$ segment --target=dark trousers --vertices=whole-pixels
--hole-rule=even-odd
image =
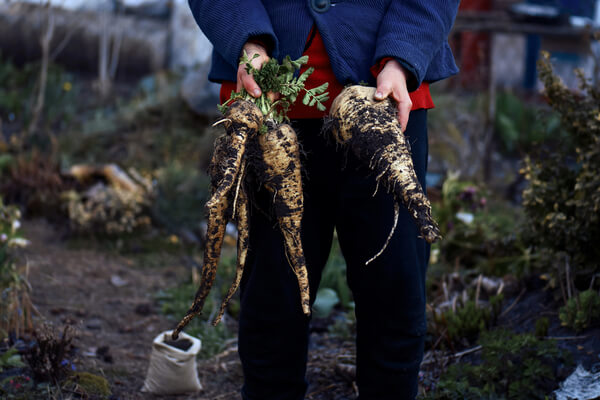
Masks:
[[[365,262],[379,251],[385,242],[393,224],[393,197],[381,186],[374,197],[376,185],[375,176],[348,152],[336,146],[328,136],[320,133],[322,120],[300,120],[293,123],[303,147],[304,189],[305,208],[302,223],[302,237],[313,301],[330,251],[335,227],[347,268],[347,278],[356,306],[357,330],[357,382],[361,400],[415,399],[419,367],[422,357],[426,329],[425,312],[425,276],[430,247],[418,237],[418,231],[408,213],[402,206],[397,228],[389,245],[377,260],[365,267]],[[239,350],[245,378],[241,396],[246,400],[299,400],[304,398],[307,385],[305,378],[308,342],[309,318],[302,314],[297,280],[286,258],[282,236],[274,220],[259,210],[269,210],[270,196],[264,189],[256,192],[250,222],[250,243],[248,259],[241,286],[241,311],[239,329]],[[411,112],[406,134],[410,140],[417,177],[424,186],[428,151],[425,109]]]

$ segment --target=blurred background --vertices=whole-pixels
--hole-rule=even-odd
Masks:
[[[212,47],[196,25],[185,0],[0,0],[0,397],[15,399],[55,398],[142,399],[154,397],[140,392],[149,364],[153,338],[162,331],[172,329],[190,305],[199,282],[205,229],[203,207],[209,190],[206,171],[214,140],[224,131],[215,126],[219,86],[206,81]],[[600,398],[600,182],[600,0],[463,0],[449,39],[461,73],[431,87],[436,108],[429,112],[429,157],[428,193],[445,239],[432,247],[428,278],[428,335],[420,379],[420,397],[430,399],[467,399]],[[355,399],[354,301],[345,281],[345,263],[335,242],[315,304],[311,330],[308,399]],[[237,399],[242,377],[237,352],[238,299],[234,297],[220,326],[209,325],[232,280],[235,269],[237,232],[229,229],[215,287],[202,314],[185,331],[203,340],[197,366],[202,392],[163,398]]]

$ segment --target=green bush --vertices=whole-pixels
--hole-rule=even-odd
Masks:
[[[425,398],[433,400],[479,400],[483,399],[496,400],[510,399],[517,400],[546,399],[548,394],[557,387],[557,379],[554,367],[559,363],[565,362],[565,358],[554,341],[541,340],[530,334],[517,334],[504,330],[483,333],[480,340],[481,350],[481,361],[478,365],[462,363],[451,365],[446,372],[440,379],[434,391],[428,394]]]
[[[447,345],[453,349],[460,345],[467,346],[476,341],[481,333],[484,332],[496,323],[496,320],[500,312],[503,300],[503,295],[501,294],[490,298],[489,305],[479,305],[473,300],[469,300],[462,304],[459,302],[455,311],[451,309],[445,311],[441,313],[434,312],[431,319],[430,332],[436,337],[443,336]]]
[[[26,125],[32,116],[35,99],[37,95],[40,67],[38,63],[27,64],[22,67],[17,67],[11,62],[0,56],[0,118],[10,121],[19,120]],[[74,77],[55,65],[50,65],[48,69],[47,84],[45,94],[45,104],[44,117],[47,125],[68,122],[75,116],[79,95],[78,85],[74,81]]]
[[[459,265],[464,268],[476,270],[487,275],[502,276],[509,272],[519,275],[529,268],[530,256],[529,251],[523,244],[519,234],[520,228],[518,222],[521,211],[502,201],[490,200],[490,195],[484,187],[471,182],[458,180],[458,175],[450,173],[442,185],[442,200],[433,204],[433,213],[440,226],[444,240],[433,247],[435,255],[439,247],[439,262],[451,268]]]
[[[565,146],[559,151],[528,157],[523,171],[530,185],[523,193],[523,204],[527,219],[526,224],[528,241],[540,249],[546,249],[552,252],[557,265],[570,265],[577,278],[581,278],[588,283],[592,275],[599,271],[600,247],[600,185],[600,143],[600,88],[586,81],[581,72],[578,73],[582,92],[576,92],[568,89],[553,72],[547,53],[539,63],[540,78],[545,88],[545,94],[551,106],[557,111],[574,147],[574,151],[569,151],[569,146]]]
[[[168,228],[175,231],[182,228],[193,229],[198,227],[200,222],[204,219],[204,205],[208,199],[209,184],[207,175],[200,172],[198,168],[185,165],[178,162],[172,162],[165,167],[157,171],[157,177],[156,198],[152,206],[152,216],[155,221]]]
[[[543,142],[556,141],[560,138],[564,138],[564,132],[560,128],[560,117],[555,113],[549,112],[541,107],[537,107],[532,105],[528,105],[514,94],[509,92],[503,92],[498,95],[496,101],[496,108],[495,131],[498,137],[501,150],[506,153],[511,154],[518,152],[529,152],[537,145]]]
[[[559,310],[559,317],[563,326],[567,326],[578,332],[589,327],[596,322],[600,321],[600,295],[595,291],[590,289],[585,291],[580,292],[579,295],[568,300],[566,305]]]

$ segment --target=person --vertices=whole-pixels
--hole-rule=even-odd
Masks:
[[[393,98],[397,105],[399,122],[410,142],[415,169],[424,191],[428,155],[427,134],[427,110],[433,106],[428,84],[456,74],[457,70],[447,39],[457,12],[459,0],[378,0],[367,2],[359,0],[266,0],[222,1],[188,0],[198,25],[214,46],[209,80],[222,83],[222,101],[235,89],[245,88],[252,96],[259,96],[262,90],[239,62],[242,52],[259,55],[252,62],[257,69],[272,56],[280,61],[288,54],[293,60],[305,53],[315,71],[306,82],[307,89],[328,81],[330,97],[327,107],[345,85],[364,82],[377,87],[375,99]],[[300,105],[293,107],[289,114],[304,151],[303,159],[305,208],[302,223],[302,237],[313,301],[330,251],[335,229],[347,267],[347,280],[353,294],[357,324],[357,383],[360,400],[414,399],[417,393],[419,368],[423,355],[426,329],[425,306],[425,277],[430,250],[406,211],[402,210],[396,230],[386,250],[367,268],[364,263],[381,249],[393,224],[393,196],[383,190],[376,191],[375,176],[348,152],[339,150],[323,131],[323,112]],[[287,261],[281,234],[268,214],[270,197],[266,190],[254,188],[250,226],[249,253],[241,285],[238,347],[244,375],[241,397],[246,400],[299,400],[306,396],[307,384],[305,379],[310,318],[301,312],[297,280]]]

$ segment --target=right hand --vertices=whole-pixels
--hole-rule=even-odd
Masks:
[[[236,91],[239,92],[243,87],[252,97],[258,98],[263,93],[251,74],[247,73],[245,65],[241,64],[238,66],[237,77],[237,82]],[[267,53],[266,49],[262,45],[252,42],[247,42],[243,47],[242,52],[246,53],[254,68],[260,70],[264,63],[268,62],[270,58]],[[267,93],[268,97],[273,101],[278,97],[275,93]],[[256,53],[258,57],[252,59]]]
[[[247,73],[245,65],[240,64],[237,73],[237,84],[236,91],[239,91],[243,88],[251,95],[256,98],[260,97],[261,93],[261,90],[251,74]],[[252,66],[259,70],[261,69],[263,64],[269,61],[270,57],[269,57],[265,48],[259,44],[248,42],[243,47],[242,54],[245,52],[251,61]],[[258,57],[252,59],[256,53]]]

